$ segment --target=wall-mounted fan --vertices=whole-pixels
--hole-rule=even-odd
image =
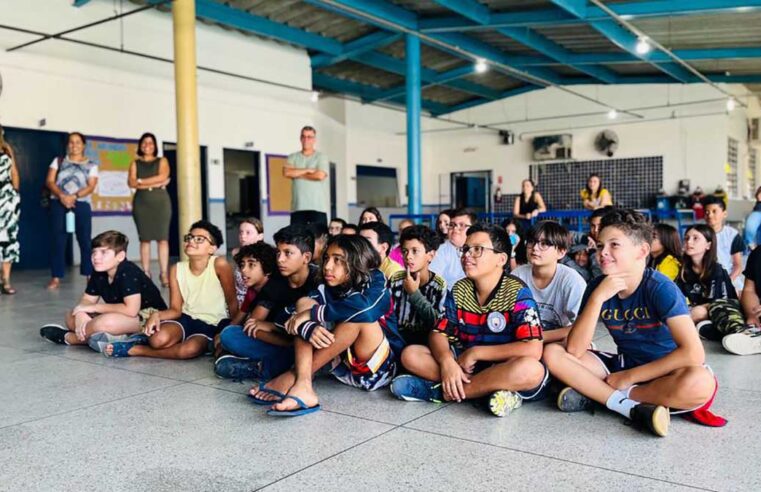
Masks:
[[[616,133],[611,130],[605,130],[600,132],[595,139],[595,148],[600,152],[612,158],[618,147],[619,139]]]

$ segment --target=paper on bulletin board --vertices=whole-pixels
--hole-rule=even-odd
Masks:
[[[283,176],[283,167],[287,165],[287,156],[283,155],[266,155],[267,171],[267,179],[268,209],[269,215],[285,215],[290,214],[291,210],[292,184],[292,180]]]
[[[92,209],[94,215],[130,215],[132,211],[132,193],[127,184],[129,168],[137,153],[137,140],[107,138],[109,137],[87,136],[86,156],[99,165],[99,174],[98,185],[92,196]]]

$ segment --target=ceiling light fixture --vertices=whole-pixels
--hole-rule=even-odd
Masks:
[[[646,37],[640,37],[635,47],[636,53],[640,55],[644,55],[650,52],[652,48]]]
[[[483,73],[487,71],[488,69],[488,65],[484,59],[479,58],[476,62],[474,66],[475,72],[478,73]]]
[[[727,100],[726,107],[727,111],[731,112],[732,111],[734,110],[736,106],[736,102],[734,98],[730,98]]]
[[[607,113],[608,118],[612,120],[617,118],[618,114],[617,110],[616,109],[612,109]]]

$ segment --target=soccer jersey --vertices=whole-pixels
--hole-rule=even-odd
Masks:
[[[629,297],[622,299],[617,295],[604,302],[600,314],[600,318],[607,328],[618,348],[618,352],[624,354],[637,366],[662,358],[676,349],[676,344],[666,323],[668,319],[681,315],[689,316],[689,311],[684,296],[675,284],[664,275],[650,268],[646,268],[641,283]],[[590,281],[582,301],[581,310],[585,307],[590,295],[599,285],[606,276],[602,276]]]
[[[479,303],[474,283],[468,277],[457,282],[447,296],[445,304],[445,316],[434,330],[447,336],[455,346],[465,349],[481,345],[500,345],[519,341],[542,340],[542,329],[538,308],[529,288],[519,279],[505,273],[483,306]]]
[[[408,273],[403,270],[393,275],[389,280],[389,285],[400,332],[408,344],[427,344],[427,338],[431,330],[442,315],[444,310],[444,302],[447,290],[445,280],[440,276],[431,271],[429,281],[424,285],[420,285],[417,291],[410,294],[404,289],[404,281]]]

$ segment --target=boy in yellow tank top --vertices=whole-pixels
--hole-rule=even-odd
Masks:
[[[146,323],[143,333],[126,341],[111,343],[104,351],[105,356],[116,357],[139,356],[173,359],[190,359],[204,354],[215,334],[229,323],[229,319],[237,314],[238,306],[232,268],[225,258],[214,256],[216,249],[224,243],[221,231],[211,223],[201,220],[192,225],[189,233],[184,236],[184,250],[189,260],[174,264],[170,270],[170,304],[168,309],[153,314]]]

